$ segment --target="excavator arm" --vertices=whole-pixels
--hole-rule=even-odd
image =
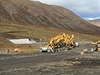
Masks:
[[[64,32],[62,35],[60,34],[54,37],[50,40],[49,44],[44,47],[41,48],[44,49],[48,51],[49,50],[50,52],[50,50],[55,52],[56,51],[58,50],[56,49],[60,49],[72,46],[73,44],[74,35],[69,36],[71,35],[66,35]]]

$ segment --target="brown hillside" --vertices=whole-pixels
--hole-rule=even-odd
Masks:
[[[26,0],[0,0],[0,22],[3,23],[12,23],[16,24],[31,25],[35,25],[48,26],[60,28],[68,30],[73,31],[84,33],[86,33],[98,35],[100,33],[100,29],[97,27],[89,23],[82,19],[78,16],[76,15],[72,12],[67,9],[64,8],[59,6],[50,5],[39,3],[41,2]]]
[[[88,20],[89,22],[95,25],[100,27],[100,19],[97,19],[93,20]]]
[[[49,5],[41,3],[36,1],[24,0],[0,0],[0,51],[3,51],[8,50],[8,49],[13,51],[18,45],[15,45],[8,41],[9,39],[22,38],[36,38],[39,42],[41,38],[43,42],[47,42],[54,36],[59,35],[57,34],[62,34],[64,32],[69,35],[74,34],[75,36],[74,40],[77,41],[86,41],[95,40],[99,39],[100,35],[100,31],[99,27],[97,27],[86,21],[82,19],[69,10],[59,6]],[[33,51],[39,47],[38,45],[33,45],[35,46],[31,47],[28,45],[20,45],[18,46],[24,49],[22,50],[26,50],[29,54],[30,51],[32,54],[31,50],[33,50]],[[82,33],[84,34],[81,34]]]

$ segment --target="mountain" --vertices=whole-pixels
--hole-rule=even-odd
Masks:
[[[89,34],[98,35],[100,34],[100,30],[99,27],[93,25],[82,19],[78,16],[69,10],[63,7],[54,5],[49,5],[41,3],[37,1],[23,0],[0,0],[0,23],[14,24],[25,25],[33,25],[37,26],[52,27],[58,28],[71,31],[83,33]]]
[[[96,19],[94,20],[89,20],[87,21],[95,25],[100,27],[100,19]]]

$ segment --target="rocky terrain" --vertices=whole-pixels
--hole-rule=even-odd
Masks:
[[[89,44],[87,45],[81,45],[81,46],[68,51],[65,51],[53,53],[33,53],[29,55],[13,55],[15,54],[7,55],[0,55],[0,75],[99,75],[100,73],[100,52],[91,52],[81,55],[83,54],[80,54],[82,50],[86,48],[89,49],[94,48],[95,50],[95,46],[89,45]]]

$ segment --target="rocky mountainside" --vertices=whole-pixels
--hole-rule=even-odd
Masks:
[[[98,35],[99,32],[100,34],[100,30],[99,27],[93,25],[82,19],[78,16],[76,15],[72,12],[71,11],[60,6],[50,5],[44,4],[37,1],[23,0],[0,0],[0,23],[9,23],[14,24],[12,23],[16,24],[29,25],[46,26],[45,27],[51,26],[52,27],[60,28],[68,30],[73,31],[84,33],[86,33]]]
[[[89,22],[95,25],[100,27],[100,19],[97,19],[93,20],[88,20]]]

